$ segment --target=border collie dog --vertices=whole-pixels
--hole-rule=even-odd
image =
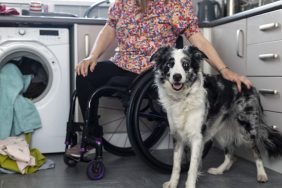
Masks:
[[[191,46],[183,49],[177,49],[169,47],[163,47],[159,49],[152,55],[151,59],[155,64],[154,70],[155,78],[155,83],[158,89],[159,98],[161,104],[167,113],[171,133],[175,138],[173,169],[170,181],[163,184],[163,188],[176,188],[180,177],[181,163],[184,147],[189,146],[191,151],[190,166],[186,183],[186,188],[195,188],[198,171],[204,144],[210,140],[216,140],[225,152],[225,158],[223,163],[216,168],[209,168],[208,173],[216,175],[230,169],[235,159],[233,155],[235,148],[240,145],[245,144],[251,147],[255,160],[257,171],[257,182],[267,182],[268,178],[264,168],[261,156],[262,151],[266,151],[270,157],[277,157],[282,155],[282,135],[276,129],[266,125],[263,120],[263,110],[260,102],[259,95],[255,88],[248,89],[242,84],[242,92],[238,92],[236,84],[225,79],[220,75],[216,75],[212,76],[203,74],[200,68],[200,62],[208,57],[196,47]]]

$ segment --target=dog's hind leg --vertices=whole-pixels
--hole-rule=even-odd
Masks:
[[[176,188],[179,180],[181,168],[182,155],[183,155],[184,146],[182,142],[176,141],[176,144],[174,149],[173,164],[173,168],[171,176],[170,181],[166,182],[163,184],[163,188]]]
[[[221,165],[216,168],[212,168],[208,169],[208,173],[211,174],[216,175],[223,174],[223,172],[229,170],[233,164],[236,160],[236,159],[233,154],[234,150],[235,149],[228,148],[230,149],[225,149],[225,157],[224,161]]]
[[[253,99],[257,98],[250,98],[254,100],[249,100],[247,104],[243,109],[241,113],[238,114],[238,121],[243,128],[244,126],[244,128],[250,139],[253,153],[256,165],[257,171],[257,181],[263,183],[268,181],[268,178],[264,168],[261,156],[258,145],[259,136],[258,132],[258,128],[261,122],[261,118],[262,114],[261,109],[258,107],[254,108],[255,105],[257,101]]]
[[[264,167],[260,152],[255,139],[252,139],[252,149],[256,165],[257,171],[257,181],[261,183],[264,183],[268,181],[268,178],[266,173]]]
[[[203,141],[202,136],[198,135],[197,136],[193,136],[195,137],[191,139],[191,154],[190,165],[188,173],[188,179],[187,179],[185,187],[188,188],[195,188],[196,186],[196,182],[198,174],[198,170],[201,160],[202,153],[203,149]]]

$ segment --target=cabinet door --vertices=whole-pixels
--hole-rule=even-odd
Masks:
[[[214,27],[212,30],[212,42],[215,48],[224,62],[224,63],[230,67],[230,69],[238,73],[245,75],[246,71],[246,19],[241,20],[237,21],[230,23],[229,23]]]
[[[79,63],[82,59],[88,56],[92,49],[94,43],[99,33],[103,27],[105,25],[77,25],[77,23],[74,27],[74,51],[75,55],[74,60],[75,58],[75,64]],[[115,47],[117,46],[116,42],[115,42],[105,51],[99,59],[100,60],[107,60],[111,57],[113,56]]]

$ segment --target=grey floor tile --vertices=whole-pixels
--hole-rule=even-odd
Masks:
[[[72,168],[68,167],[64,164],[62,154],[52,154],[46,155],[46,157],[56,162],[56,167],[53,169],[39,171],[31,175],[21,175],[17,174],[9,175],[0,175],[0,188],[161,188],[163,183],[169,180],[170,175],[160,173],[154,170],[145,164],[136,157],[119,157],[105,152],[104,161],[106,168],[106,175],[102,180],[96,181],[90,181],[86,175],[86,171],[87,163],[79,163],[76,167]],[[213,149],[203,161],[202,170],[202,174],[199,178],[197,185],[198,188],[282,188],[282,174],[267,169],[267,173],[269,177],[269,182],[264,184],[260,184],[256,182],[256,168],[254,164],[248,161],[241,159],[238,160],[231,169],[223,175],[217,176],[207,174],[206,171],[209,167],[214,167],[221,163],[223,159],[223,154],[220,150]],[[183,173],[181,176],[179,187],[184,187],[187,174]]]

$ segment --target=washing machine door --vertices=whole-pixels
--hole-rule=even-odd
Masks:
[[[23,75],[32,75],[33,77],[31,82],[27,90],[23,95],[28,98],[32,100],[34,103],[38,103],[46,97],[50,91],[52,85],[53,87],[54,74],[53,70],[56,70],[57,65],[55,56],[43,45],[39,43],[35,42],[16,42],[8,42],[1,44],[0,49],[0,68],[8,63],[12,63],[16,65],[20,70]]]

